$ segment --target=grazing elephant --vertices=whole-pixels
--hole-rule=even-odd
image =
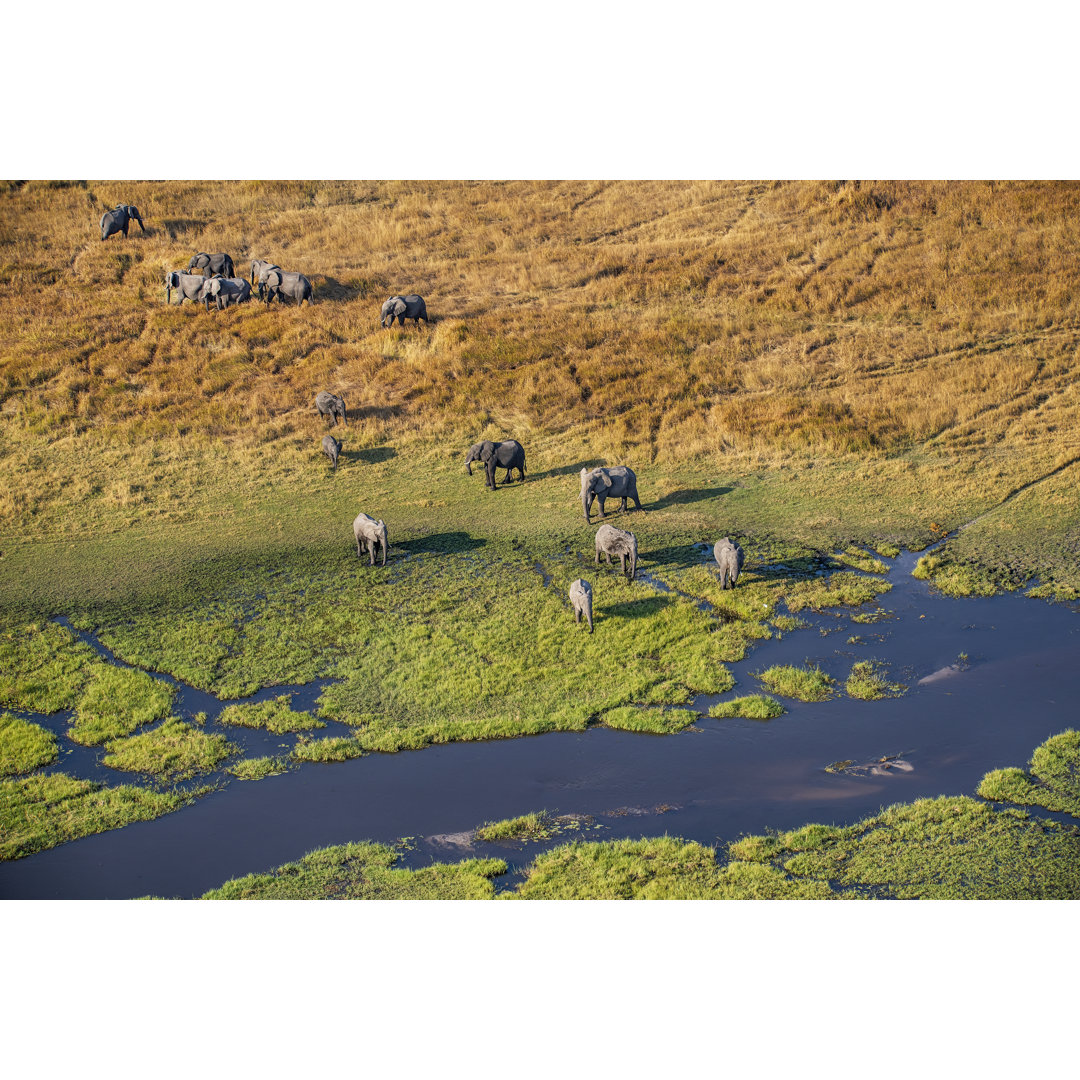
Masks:
[[[321,391],[316,395],[315,403],[318,414],[332,420],[336,426],[338,416],[347,424],[346,406],[343,397],[334,395],[326,391]]]
[[[589,632],[593,633],[592,602],[592,589],[590,584],[582,579],[577,579],[569,586],[569,597],[575,616],[575,623],[580,623],[583,614],[589,626]]]
[[[413,318],[417,327],[421,318],[427,323],[429,322],[425,303],[422,297],[416,294],[390,296],[383,304],[381,309],[380,326],[392,327],[395,317],[401,326],[405,326],[405,318]]]
[[[265,288],[265,283],[262,279],[264,274],[269,274],[270,271],[275,270],[279,271],[282,269],[276,264],[263,260],[252,260],[251,265],[251,273],[250,282],[253,287],[258,286],[258,296],[260,300],[264,300]]]
[[[327,455],[336,470],[338,461],[338,457],[341,451],[342,443],[331,435],[327,434],[322,441],[322,450]]]
[[[171,290],[176,289],[180,296],[178,305],[183,303],[184,299],[189,299],[194,303],[198,301],[200,293],[205,283],[205,278],[201,275],[188,274],[182,271],[171,271],[166,278],[166,294],[167,304],[171,302]]]
[[[101,240],[105,241],[108,237],[118,232],[122,232],[123,236],[127,238],[129,222],[133,220],[137,221],[145,234],[145,227],[138,210],[135,206],[118,204],[114,210],[108,211],[103,215],[100,222],[101,234]]]
[[[357,545],[357,557],[361,556],[361,547],[369,551],[371,560],[370,565],[374,565],[376,547],[381,544],[382,548],[382,565],[385,566],[388,544],[387,529],[385,524],[382,520],[376,521],[364,513],[360,513],[354,520],[353,527]]]
[[[214,300],[219,311],[224,309],[230,305],[243,303],[250,300],[251,292],[250,284],[244,279],[228,277],[203,278],[203,283],[196,299],[205,302],[206,310],[210,311],[210,301]]]
[[[231,257],[224,253],[212,253],[198,252],[189,263],[189,270],[197,270],[208,278],[214,275],[231,278],[234,276],[234,266]]]
[[[636,574],[637,552],[637,542],[634,534],[605,524],[598,529],[595,539],[595,552],[596,564],[599,565],[601,552],[605,553],[610,566],[612,554],[619,556],[621,571],[626,574],[626,557],[630,558],[629,580],[634,580]]]
[[[599,503],[599,518],[603,521],[605,500],[609,497],[617,497],[621,499],[621,511],[627,510],[627,497],[632,498],[637,509],[642,509],[637,493],[636,476],[632,470],[625,466],[595,468],[591,471],[584,468],[580,472],[581,488],[581,498],[585,520],[589,524],[591,507],[594,497]]]
[[[309,280],[301,273],[284,271],[275,266],[260,275],[259,280],[260,295],[265,291],[265,301],[268,305],[277,297],[282,304],[286,296],[296,300],[299,307],[305,300],[313,306],[313,291]]]
[[[467,454],[465,461],[467,472],[471,475],[471,462],[482,461],[486,469],[486,485],[493,490],[496,490],[495,473],[496,467],[506,468],[504,483],[510,482],[513,469],[518,469],[520,481],[524,482],[525,458],[523,447],[515,440],[507,440],[496,443],[489,440],[472,446]]]
[[[726,537],[716,543],[713,550],[713,554],[719,569],[722,590],[726,589],[729,581],[733,590],[744,562],[744,555],[740,546]]]

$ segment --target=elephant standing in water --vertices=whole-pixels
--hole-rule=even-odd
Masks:
[[[600,565],[600,556],[603,552],[607,557],[607,564],[611,565],[611,555],[617,555],[620,559],[620,566],[623,573],[627,573],[626,558],[630,558],[629,580],[633,581],[636,575],[637,553],[637,542],[634,534],[605,524],[599,527],[595,539],[595,557],[596,565]]]
[[[137,208],[132,205],[118,204],[115,209],[106,212],[100,220],[101,240],[105,241],[108,237],[118,232],[122,232],[123,236],[127,238],[129,222],[133,220],[138,221],[142,232],[146,231],[141,217]]]
[[[353,525],[354,535],[356,539],[358,558],[362,553],[362,548],[370,552],[370,565],[374,565],[376,548],[381,544],[382,550],[382,565],[385,566],[388,543],[387,527],[382,520],[376,521],[364,513],[360,513],[355,519]]]
[[[334,468],[337,469],[338,457],[342,448],[342,443],[331,435],[327,434],[322,441],[322,450],[330,460]]]
[[[327,391],[321,391],[316,395],[315,403],[318,414],[332,420],[335,427],[339,416],[347,426],[346,406],[343,397],[332,394]]]
[[[189,271],[198,271],[208,278],[215,275],[230,278],[234,277],[234,266],[231,257],[225,253],[212,253],[199,252],[189,261]]]
[[[465,461],[467,471],[471,477],[471,462],[480,461],[485,465],[487,487],[496,490],[495,471],[497,466],[507,469],[504,483],[511,482],[512,470],[518,469],[520,481],[524,483],[525,457],[523,447],[515,440],[506,440],[496,443],[490,440],[472,446],[468,452]]]
[[[196,304],[206,279],[200,274],[189,274],[182,271],[171,271],[166,278],[166,296],[167,304],[171,303],[171,292],[175,289],[180,295],[178,306],[187,298]]]
[[[577,579],[569,586],[569,597],[575,616],[575,623],[580,623],[583,614],[588,624],[589,632],[593,633],[592,600],[592,589],[590,584],[583,579]]]
[[[405,318],[413,318],[417,327],[421,318],[427,323],[429,322],[423,298],[416,294],[390,296],[383,304],[381,309],[380,326],[385,327],[392,327],[395,317],[401,326],[405,326]]]
[[[599,503],[599,518],[603,521],[605,500],[609,497],[621,498],[621,511],[627,510],[627,497],[632,498],[637,509],[642,509],[637,493],[635,473],[625,465],[614,467],[601,467],[590,470],[583,468],[580,473],[581,487],[581,499],[585,520],[589,524],[591,507],[594,497]]]
[[[713,554],[719,569],[722,590],[727,589],[729,580],[733,590],[744,562],[743,551],[738,544],[725,537],[716,543],[713,550]]]

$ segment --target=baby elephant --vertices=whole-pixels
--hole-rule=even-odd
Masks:
[[[322,439],[322,450],[327,455],[336,470],[338,458],[342,445],[343,444],[332,436],[328,434]]]
[[[729,580],[733,590],[734,588],[744,561],[743,550],[726,536],[714,545],[713,554],[719,568],[722,590],[727,588]]]
[[[339,416],[343,423],[347,424],[346,406],[343,397],[334,395],[327,391],[320,391],[315,398],[315,404],[319,415],[333,421],[335,426]]]
[[[588,624],[590,633],[593,633],[592,602],[592,589],[590,584],[583,579],[577,579],[569,586],[569,597],[575,616],[575,623],[579,624],[583,614]]]
[[[362,547],[370,552],[370,565],[374,565],[376,548],[380,543],[382,547],[382,565],[385,566],[388,543],[387,529],[385,524],[382,520],[376,521],[364,513],[360,513],[354,520],[353,527],[357,545],[357,556],[361,557]]]
[[[595,539],[595,550],[596,564],[599,565],[601,552],[605,553],[610,566],[612,554],[619,556],[621,571],[626,574],[626,559],[629,555],[630,563],[629,580],[634,580],[636,574],[637,552],[637,543],[634,534],[603,523],[598,529]]]

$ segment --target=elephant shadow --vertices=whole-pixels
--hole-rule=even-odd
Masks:
[[[649,505],[649,509],[656,510],[678,505],[685,505],[723,496],[731,491],[732,487],[719,486],[714,488],[685,489],[672,492]]]
[[[364,405],[360,406],[348,405],[347,408],[349,419],[359,421],[367,419],[375,419],[383,421],[397,417],[402,413],[402,405],[395,404],[393,405]]]
[[[550,469],[543,472],[530,474],[532,479],[537,480],[546,478],[570,475],[579,475],[582,468],[591,469],[603,465],[603,461],[599,459],[591,459],[573,464]]]
[[[396,547],[414,554],[431,553],[452,553],[475,550],[486,545],[487,541],[482,538],[475,538],[462,531],[431,534],[397,543]]]
[[[172,240],[178,239],[178,234],[189,234],[202,231],[207,223],[203,220],[183,218],[168,218],[161,221],[162,226]],[[149,226],[146,232],[150,233]]]
[[[317,289],[317,297],[321,300],[348,301],[365,298],[367,290],[355,285],[344,284],[331,276],[319,275],[318,279],[312,279],[313,289]]]
[[[371,464],[377,464],[391,459],[396,456],[397,452],[393,447],[379,447],[367,448],[351,451],[343,451],[340,456],[346,460]]]
[[[703,564],[705,554],[701,549],[689,544],[682,544],[641,552],[641,560],[648,559],[650,563],[669,568],[686,569]]]
[[[642,596],[633,600],[621,601],[613,604],[593,602],[598,615],[609,617],[634,618],[644,618],[654,616],[675,600],[672,596],[664,595]]]

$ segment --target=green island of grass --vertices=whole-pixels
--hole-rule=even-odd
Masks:
[[[849,696],[863,700],[879,700],[884,698],[901,696],[908,688],[903,684],[889,681],[883,673],[883,665],[874,661],[858,661],[853,666],[844,687]]]
[[[183,780],[212,770],[221,762],[237,752],[237,747],[222,734],[208,734],[176,717],[169,717],[164,723],[149,731],[106,743],[105,765],[119,770],[145,773],[163,781]]]
[[[792,665],[776,665],[756,674],[763,687],[773,693],[807,702],[819,702],[832,698],[835,681],[816,666],[802,668]]]
[[[781,703],[766,695],[748,695],[717,703],[710,708],[708,715],[713,718],[742,718],[758,720],[769,720],[783,715],[786,711]]]
[[[138,727],[160,719],[169,713],[174,692],[171,686],[140,671],[102,664],[94,670],[78,703],[69,734],[72,740],[83,745],[98,745],[131,733]]]
[[[619,730],[660,734],[672,734],[686,729],[698,719],[698,714],[692,710],[627,707],[620,707],[604,713],[601,718],[604,725]]]
[[[40,725],[6,714],[0,715],[0,778],[29,773],[56,760],[58,753],[56,737]]]
[[[283,695],[260,703],[241,703],[228,706],[222,710],[218,717],[218,722],[225,725],[243,726],[264,729],[275,734],[281,734],[325,728],[326,724],[306,712],[294,710],[290,707],[291,695]]]
[[[542,810],[502,821],[486,823],[475,830],[475,839],[484,842],[496,842],[545,839],[558,832],[558,827],[550,815]]]
[[[1048,810],[1067,813],[1080,818],[1080,732],[1069,729],[1045,741],[1033,752],[1029,772],[1013,767],[991,771],[985,776],[977,788],[977,794],[989,800],[1041,807]]]
[[[241,780],[258,780],[269,776],[280,775],[288,771],[289,763],[287,759],[270,756],[265,756],[260,758],[244,759],[228,766],[226,771]]]

